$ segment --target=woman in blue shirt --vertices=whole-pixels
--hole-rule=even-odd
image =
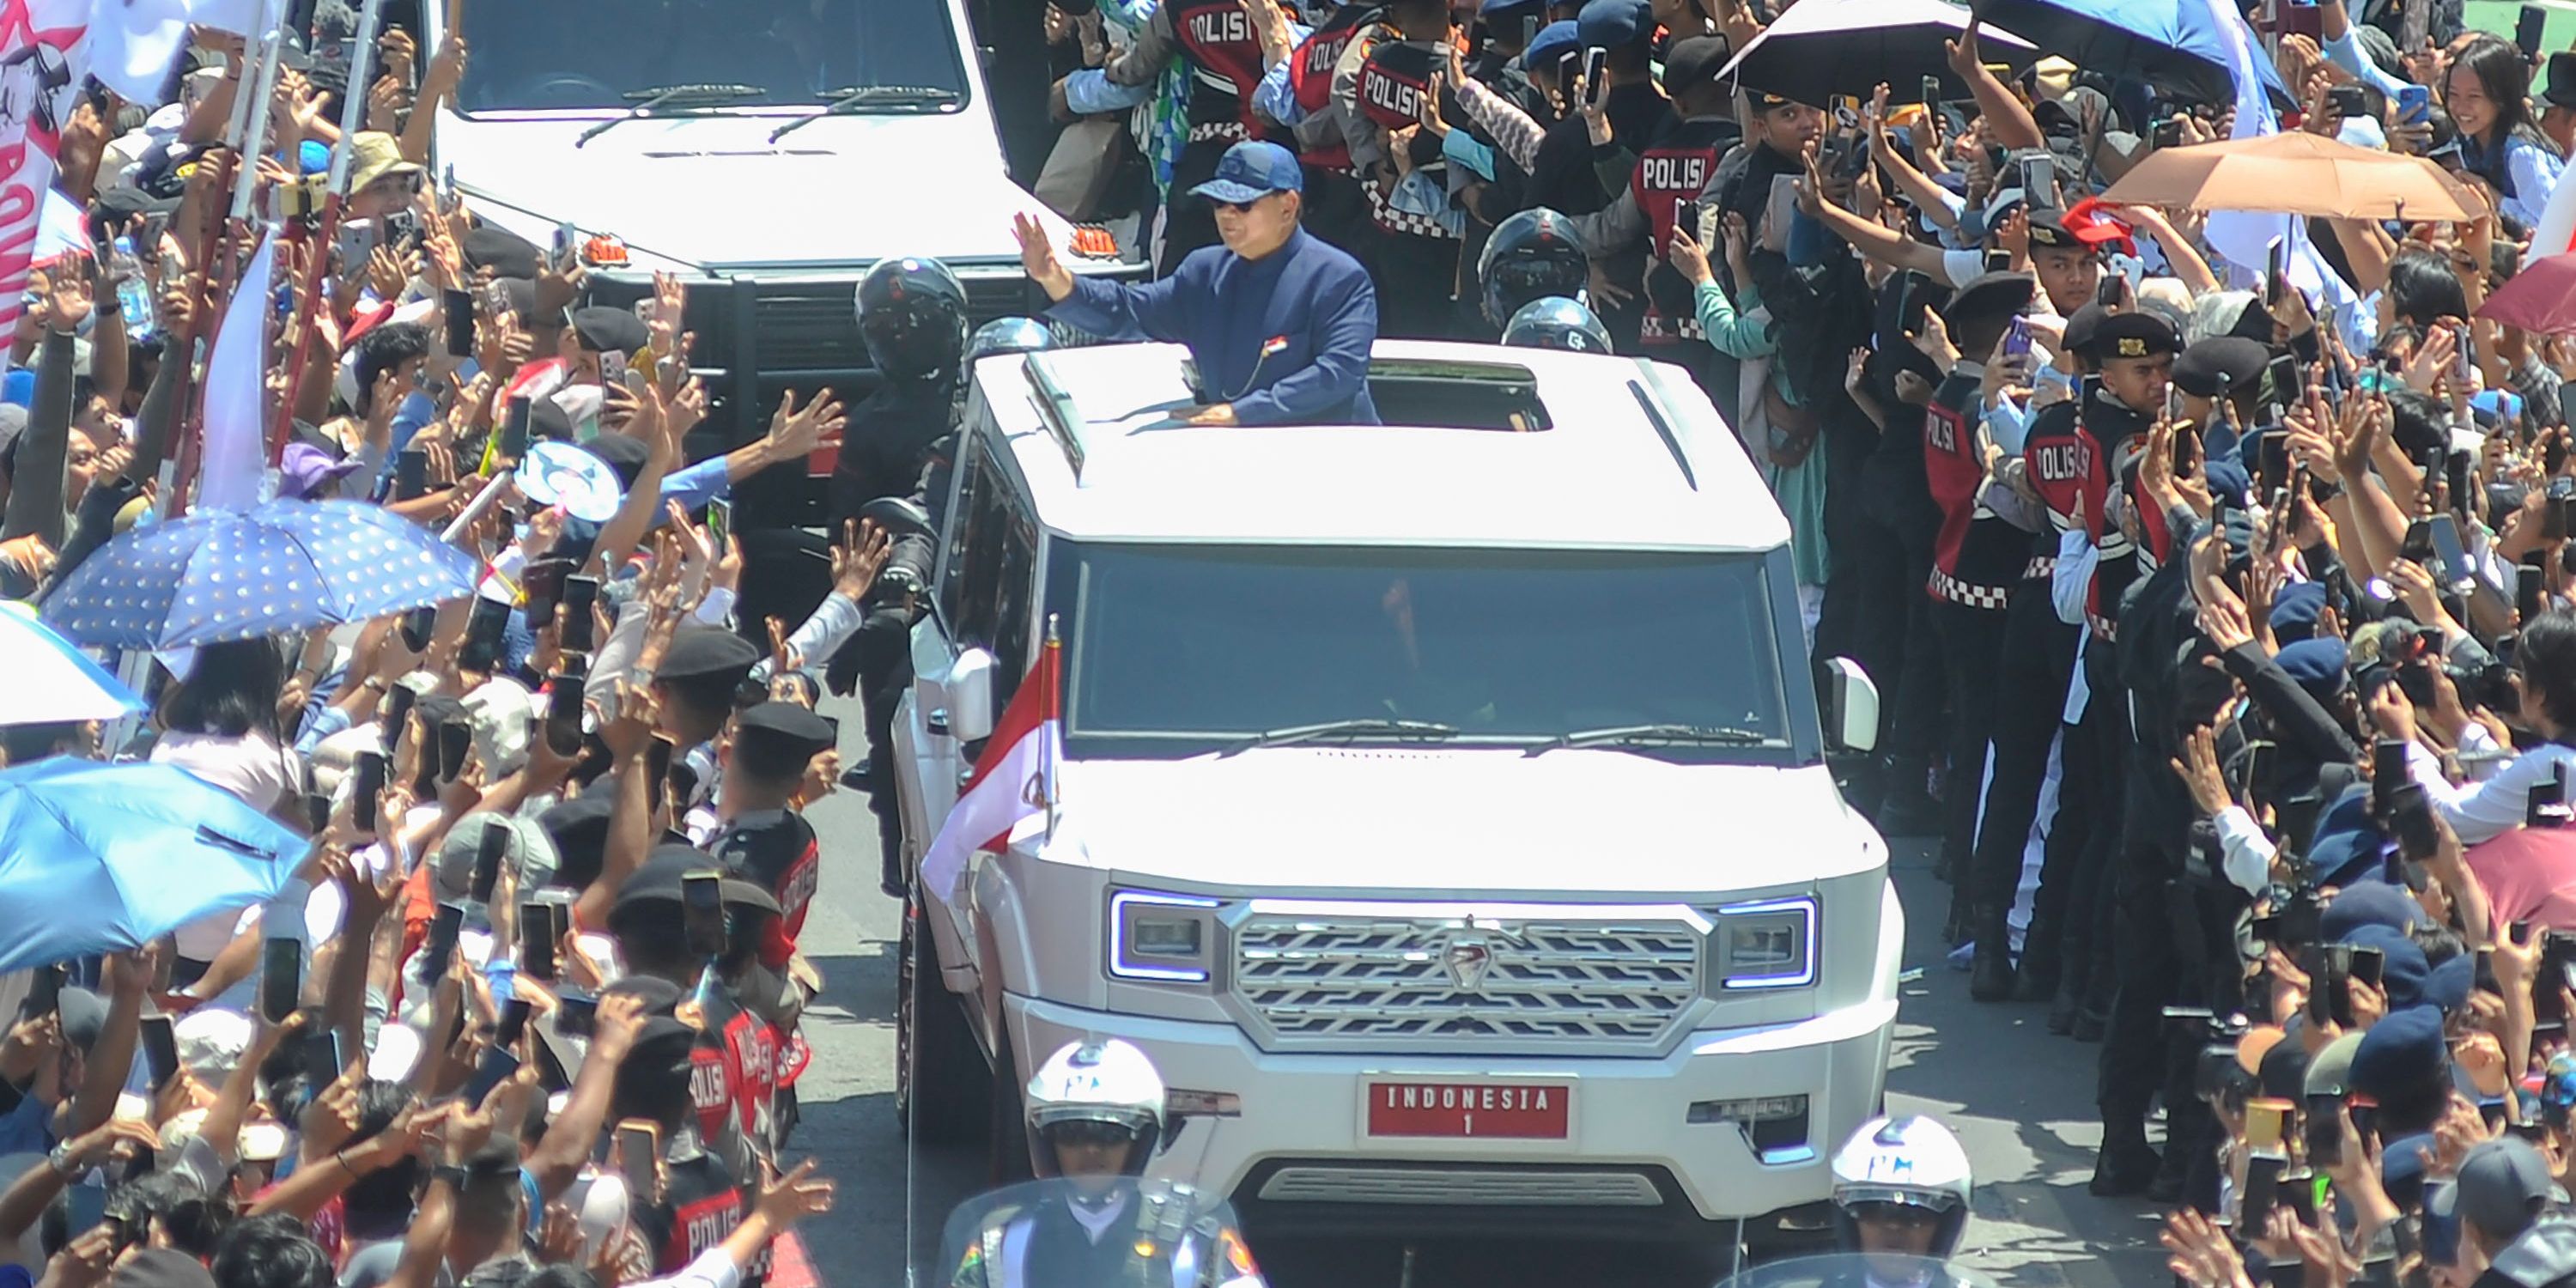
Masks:
[[[2489,35],[2472,40],[2451,64],[2442,87],[2445,106],[2459,129],[2463,165],[2495,188],[2502,212],[2527,226],[2537,222],[2562,174],[2563,158],[2537,126],[2528,104],[2529,68],[2517,47]]]

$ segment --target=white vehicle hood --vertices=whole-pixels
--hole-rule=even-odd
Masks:
[[[797,117],[775,114],[628,120],[576,149],[573,142],[602,118],[476,119],[442,116],[438,152],[480,211],[543,247],[558,221],[571,220],[584,235],[605,232],[625,239],[640,265],[810,271],[864,265],[890,254],[1018,263],[1012,214],[1043,209],[1007,178],[989,121],[982,114],[844,116],[815,121],[771,145],[769,132]],[[1062,220],[1043,212],[1062,240]]]
[[[1275,894],[1445,890],[1486,894],[1697,895],[1795,885],[1884,864],[1885,845],[1842,801],[1826,769],[1677,764],[1621,751],[1570,748],[1531,757],[1516,749],[1443,750],[1287,747],[1176,761],[1080,761],[1060,766],[1058,832],[1044,847],[1045,858],[1192,890],[1235,888]]]

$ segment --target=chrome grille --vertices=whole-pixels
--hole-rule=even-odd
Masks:
[[[1410,1038],[1469,1048],[1524,1050],[1560,1045],[1650,1051],[1671,1033],[1699,998],[1704,928],[1682,920],[1548,918],[1489,922],[1446,918],[1255,913],[1233,932],[1232,991],[1259,1038],[1272,1047],[1371,1049]]]
[[[867,356],[856,322],[853,284],[833,284],[817,287],[761,286],[753,302],[759,360],[764,370],[833,369],[867,365]]]

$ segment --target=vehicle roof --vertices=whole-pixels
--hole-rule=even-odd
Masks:
[[[1042,355],[1044,371],[1069,398],[1081,465],[1052,430],[1020,354],[985,359],[974,374],[996,427],[1006,434],[1044,526],[1070,538],[1195,543],[1487,546],[1734,551],[1771,551],[1790,539],[1786,520],[1724,420],[1683,370],[1635,359],[1497,346],[1381,340],[1374,346],[1375,371],[1410,364],[1501,364],[1528,373],[1553,425],[1539,432],[1393,426],[1196,427],[1177,424],[1172,413],[1192,405],[1177,344],[1118,344],[1056,350]],[[1672,433],[1669,446],[1631,385],[1655,402]]]

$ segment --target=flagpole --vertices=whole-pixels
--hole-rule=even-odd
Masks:
[[[283,450],[291,436],[294,416],[305,382],[330,251],[344,214],[350,180],[355,136],[364,124],[371,68],[370,61],[379,28],[383,0],[364,0],[353,42],[347,85],[343,93],[339,140],[334,143],[327,181],[327,197],[311,242],[303,280],[298,293],[295,349],[289,357],[286,391],[270,435],[268,456],[272,467],[281,466]]]
[[[283,23],[276,18],[274,2],[263,6],[262,15],[264,31],[258,74],[241,132],[242,146],[237,150],[236,162],[240,167],[235,174],[228,235],[250,222],[259,177],[256,161],[267,145],[275,90],[282,59]],[[232,267],[232,248],[228,241],[224,251],[228,269]]]
[[[260,10],[261,32],[255,57],[235,86],[235,100],[226,138],[230,206],[225,218],[209,220],[207,239],[214,244],[200,260],[208,290],[199,302],[202,315],[196,328],[193,396],[186,407],[177,453],[179,468],[170,507],[172,517],[184,516],[202,459],[204,364],[225,310],[215,308],[214,297],[238,289],[236,253],[239,232],[249,224],[259,179],[258,160],[266,142],[274,92],[281,62],[283,22],[276,0],[263,0]]]
[[[1047,670],[1043,681],[1051,690],[1045,696],[1049,713],[1061,718],[1061,675],[1059,615],[1051,612],[1047,618],[1042,654]],[[1055,777],[1055,757],[1048,757],[1045,763],[1046,779],[1043,793],[1047,810],[1046,839],[1051,842],[1057,823],[1059,790]]]

